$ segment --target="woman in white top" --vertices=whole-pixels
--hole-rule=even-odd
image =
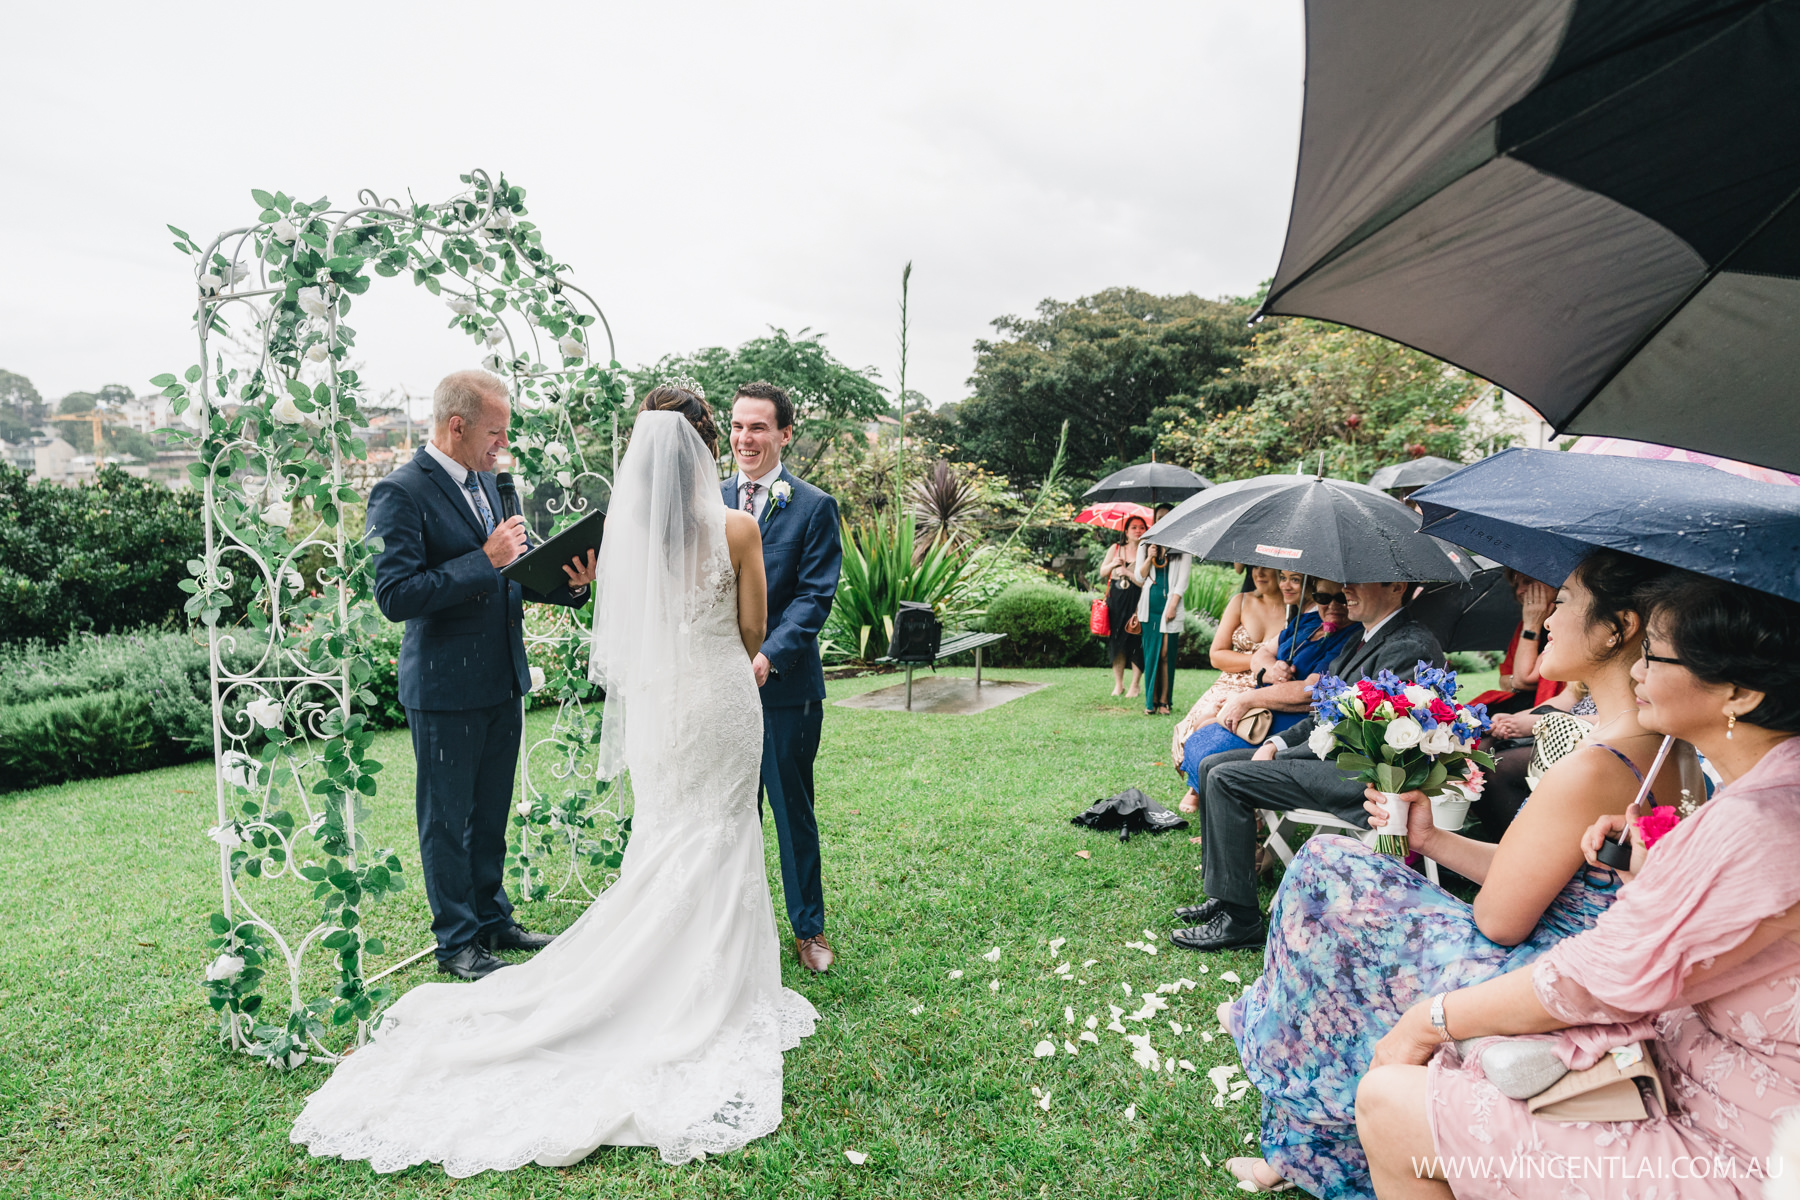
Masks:
[[[1189,579],[1191,555],[1170,551],[1165,547],[1141,543],[1133,570],[1143,587],[1136,614],[1141,627],[1144,649],[1146,715],[1166,715],[1172,711],[1173,683],[1178,645],[1184,619],[1183,598]],[[1168,505],[1156,508],[1153,519],[1159,521],[1170,511]]]

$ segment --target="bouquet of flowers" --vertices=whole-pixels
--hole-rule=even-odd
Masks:
[[[1403,680],[1387,670],[1353,685],[1327,675],[1314,688],[1313,712],[1318,721],[1308,743],[1314,753],[1384,793],[1389,820],[1380,829],[1379,850],[1403,858],[1408,852],[1405,803],[1398,796],[1413,789],[1432,797],[1441,794],[1454,769],[1471,762],[1491,768],[1494,760],[1474,747],[1491,725],[1484,705],[1462,705],[1455,700],[1457,681],[1455,672],[1419,661],[1413,681]]]

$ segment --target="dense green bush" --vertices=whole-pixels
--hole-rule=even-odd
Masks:
[[[989,604],[982,626],[988,632],[1004,633],[1007,639],[985,652],[997,666],[1054,668],[1078,665],[1098,665],[1104,658],[1104,642],[1089,633],[1089,613],[1093,597],[1053,583],[1021,582],[1008,587]]]
[[[158,739],[148,699],[132,692],[111,691],[78,696],[55,697],[0,710],[0,790],[25,789],[68,780],[105,776],[159,766],[183,756],[182,750]]]
[[[185,562],[200,555],[203,542],[199,495],[132,478],[114,466],[104,469],[92,485],[69,488],[48,482],[28,483],[25,473],[0,464],[0,509],[10,515],[0,526],[0,642],[37,638],[56,643],[77,631],[105,632],[180,622],[185,596],[176,585],[188,577]]]

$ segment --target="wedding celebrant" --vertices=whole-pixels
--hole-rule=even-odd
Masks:
[[[399,699],[407,714],[416,762],[416,806],[422,868],[440,972],[474,981],[506,964],[495,950],[537,950],[552,940],[515,925],[502,881],[506,833],[522,730],[522,698],[531,688],[522,632],[523,600],[577,607],[587,602],[594,571],[594,553],[563,567],[569,583],[541,595],[500,574],[526,548],[523,516],[496,519],[501,508],[492,468],[507,443],[510,408],[506,384],[481,370],[465,370],[446,375],[434,391],[432,437],[411,460],[375,484],[369,498],[367,532],[383,542],[376,560],[375,596],[383,616],[406,624],[398,666]]]
[[[821,736],[825,690],[817,640],[835,597],[842,559],[837,504],[831,496],[796,477],[781,464],[781,453],[793,437],[794,407],[785,389],[759,380],[739,386],[732,405],[730,444],[739,470],[721,486],[725,505],[755,516],[762,531],[762,553],[768,588],[768,633],[753,664],[763,710],[764,743],[760,786],[776,825],[785,898],[799,961],[814,973],[828,970],[835,956],[825,938],[821,854],[814,805],[814,765]]]

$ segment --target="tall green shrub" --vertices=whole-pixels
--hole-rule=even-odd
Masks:
[[[0,791],[24,789],[67,780],[104,776],[162,765],[181,757],[180,749],[158,739],[147,698],[128,692],[105,692],[87,695],[54,698],[0,710]]]
[[[971,557],[968,550],[945,541],[933,543],[915,562],[914,518],[909,515],[896,520],[878,519],[853,530],[847,523],[842,528],[843,565],[835,600],[826,627],[826,637],[835,656],[869,661],[885,655],[892,632],[893,620],[901,602],[930,603],[943,618],[955,615],[959,589]]]
[[[1092,664],[1102,656],[1104,643],[1089,632],[1091,597],[1062,586],[1048,583],[1017,583],[1005,590],[990,603],[983,624],[985,631],[1005,634],[1007,639],[986,651],[996,665],[1051,668]]]

